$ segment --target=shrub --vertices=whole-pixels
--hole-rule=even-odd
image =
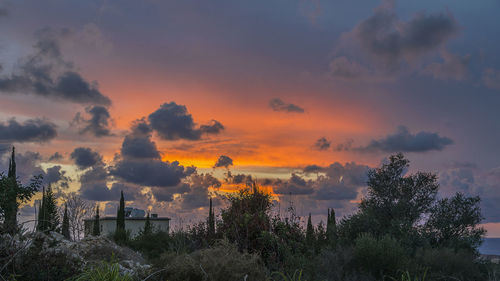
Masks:
[[[375,277],[380,278],[386,275],[394,276],[397,271],[407,267],[408,256],[406,251],[400,243],[400,242],[389,236],[384,236],[380,238],[376,238],[370,234],[363,234],[355,241],[354,252],[354,266],[364,272],[372,274]]]
[[[212,280],[224,281],[243,280],[266,280],[267,276],[267,272],[260,259],[257,255],[239,252],[236,246],[226,241],[221,241],[211,248],[196,251],[190,254],[183,254],[177,255],[171,252],[164,254],[155,266],[158,270],[164,267],[165,271],[159,273],[160,280],[181,281],[189,281]]]
[[[124,272],[124,274],[120,273],[120,266],[116,263],[112,263],[102,262],[94,267],[89,268],[79,275],[73,280],[78,281],[131,281],[132,277]]]

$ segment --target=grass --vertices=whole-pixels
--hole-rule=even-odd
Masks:
[[[101,263],[94,267],[90,268],[86,270],[74,279],[74,281],[133,281],[132,277],[128,274],[121,274],[119,270],[120,268],[118,264],[116,263],[101,262]]]

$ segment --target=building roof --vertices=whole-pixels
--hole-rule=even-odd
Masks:
[[[172,219],[165,217],[157,218],[153,218],[149,217],[150,221],[168,221]],[[146,219],[146,217],[125,217],[125,220],[140,220],[145,221]],[[109,220],[116,220],[116,217],[103,217],[98,220],[100,220],[104,221]],[[92,218],[86,218],[88,219],[84,219],[84,221],[93,221],[96,219]]]

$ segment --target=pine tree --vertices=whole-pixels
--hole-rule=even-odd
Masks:
[[[308,246],[313,246],[314,244],[315,237],[314,236],[314,229],[312,223],[311,216],[310,212],[309,214],[306,231],[306,242]]]
[[[215,217],[213,209],[212,200],[212,198],[210,198],[209,216],[208,219],[208,230],[207,228],[208,236],[209,238],[213,238],[215,234]]]
[[[320,222],[317,227],[316,234],[316,251],[319,252],[320,252],[322,248],[326,245],[327,240],[326,236],[326,232],[325,227],[323,221],[320,221]]]
[[[150,220],[150,213],[148,212],[147,214],[145,223],[144,228],[142,235],[148,235],[152,233],[152,226]]]
[[[327,228],[326,232],[327,240],[328,244],[333,247],[336,247],[337,241],[337,232],[336,225],[335,212],[333,208],[332,209],[328,209]]]
[[[51,189],[50,184],[47,190],[48,191],[44,191],[42,196],[42,200],[39,212],[39,219],[37,229],[39,231],[47,232],[52,231],[58,231],[59,225],[59,218],[55,196]]]
[[[69,224],[69,220],[67,208],[67,204],[65,204],[64,213],[63,217],[61,233],[63,236],[69,240],[71,239],[70,237]]]
[[[100,230],[99,209],[99,205],[96,206],[96,212],[93,227],[92,235],[95,236],[99,236],[100,234]]]

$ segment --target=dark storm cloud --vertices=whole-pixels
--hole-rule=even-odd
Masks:
[[[233,165],[233,161],[230,157],[223,155],[221,155],[217,160],[214,166],[214,168],[223,167],[228,168],[228,167]]]
[[[277,194],[290,194],[299,195],[312,194],[314,191],[314,187],[311,181],[308,182],[302,178],[295,174],[292,174],[291,178],[285,181],[281,180],[276,180],[273,184],[273,191]]]
[[[47,169],[43,179],[44,184],[50,185],[53,184],[59,183],[61,187],[65,188],[69,188],[68,182],[72,181],[71,180],[67,175],[66,177],[66,171],[62,170],[62,168],[60,165],[56,165]]]
[[[355,148],[356,150],[369,152],[373,151],[392,152],[425,152],[434,150],[439,151],[443,150],[447,146],[453,144],[453,141],[449,138],[438,135],[440,134],[423,131],[413,134],[410,133],[407,127],[400,125],[395,133],[378,140],[372,140],[367,146],[363,147]]]
[[[58,152],[55,152],[54,154],[50,156],[48,160],[51,161],[58,161],[63,159],[64,158],[62,154]]]
[[[102,156],[97,152],[93,151],[89,148],[83,147],[78,147],[70,154],[70,158],[74,160],[76,165],[81,169],[85,169],[99,164],[102,164]]]
[[[380,61],[387,67],[397,67],[402,58],[410,60],[416,57],[434,50],[438,47],[442,45],[450,38],[458,32],[459,28],[457,23],[454,18],[449,12],[432,14],[428,15],[422,12],[416,14],[413,18],[406,22],[399,19],[394,10],[394,1],[384,1],[384,4],[376,9],[375,14],[359,23],[353,30],[353,34],[356,40],[360,42],[361,47],[376,59]]]
[[[302,172],[305,174],[316,173],[323,171],[324,168],[320,166],[316,165],[312,164],[314,165],[309,165],[303,168]]]
[[[37,40],[34,46],[34,54],[28,56],[22,59],[18,62],[18,66],[11,74],[0,77],[0,93],[17,94],[32,94],[38,96],[67,101],[82,104],[110,105],[111,101],[98,90],[96,83],[91,83],[86,80],[77,72],[74,69],[73,63],[64,60],[61,52],[60,41],[66,37],[69,31],[65,29],[57,32],[49,28],[45,28],[36,32]]]
[[[102,106],[94,106],[86,108],[86,113],[91,117],[88,119],[83,118],[78,112],[73,121],[74,123],[82,125],[82,127],[79,132],[83,134],[89,133],[97,137],[111,136],[110,123],[111,116],[107,108]]]
[[[320,137],[314,144],[314,148],[317,150],[324,151],[329,149],[331,145],[331,142],[324,137]]]
[[[159,160],[133,160],[125,159],[118,162],[111,170],[111,174],[131,183],[153,187],[163,187],[174,186],[180,183],[180,181],[194,171],[189,167],[185,168],[176,161],[172,162],[166,162]]]
[[[151,134],[152,130],[150,126],[146,122],[143,118],[135,121],[132,126],[131,131],[132,132],[126,135],[122,144],[121,153],[124,158],[131,158],[142,159],[146,158],[155,159],[160,159],[160,154],[155,143],[151,139]]]
[[[183,105],[179,105],[174,102],[162,104],[159,109],[149,115],[148,119],[153,130],[156,131],[160,138],[167,140],[176,140],[180,139],[193,140],[197,140],[201,139],[203,133],[210,134],[219,134],[224,128],[222,124],[216,120],[212,120],[211,124],[203,125],[199,128],[196,125],[193,120],[192,115],[188,113],[187,108]]]
[[[101,164],[96,164],[96,165],[85,171],[85,173],[80,176],[80,187],[79,192],[82,198],[89,200],[98,201],[103,201],[118,200],[111,193],[107,185],[109,174],[106,168]]]
[[[37,143],[47,142],[53,139],[57,136],[56,125],[46,120],[40,119],[31,119],[27,120],[22,123],[17,122],[14,118],[7,121],[7,123],[0,122],[0,142],[39,142]]]
[[[275,111],[280,111],[290,113],[304,113],[305,111],[303,108],[294,104],[289,103],[285,103],[284,101],[279,98],[274,98],[269,101],[269,106]]]

